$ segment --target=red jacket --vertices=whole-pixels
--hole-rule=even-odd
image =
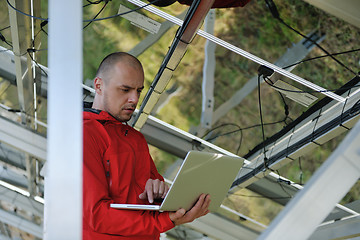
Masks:
[[[132,203],[147,204],[147,201],[141,200],[138,196],[144,189],[146,181],[150,178],[163,180],[162,176],[158,173],[149,152],[147,144],[143,135],[131,127],[124,124],[116,120],[106,112],[103,111],[98,114],[93,112],[83,112],[83,120],[84,144],[83,155],[84,159],[83,168],[83,239],[99,240],[116,239],[158,239],[161,232],[165,232],[175,226],[169,218],[168,212],[163,212],[128,210],[120,210],[110,208],[110,203]]]

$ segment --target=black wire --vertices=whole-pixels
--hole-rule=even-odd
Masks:
[[[32,48],[35,48],[35,41],[38,36],[40,32],[44,32],[47,36],[48,35],[47,32],[42,28],[48,24],[48,21],[44,21],[40,23],[40,30],[35,34],[33,39],[32,42]],[[37,50],[35,51],[39,51],[41,50]]]
[[[96,17],[100,15],[100,13],[104,10],[107,5],[109,1],[107,0],[105,2],[105,3],[98,13],[93,17],[93,20],[97,18]],[[89,22],[82,28],[84,29],[90,25],[93,21]]]
[[[105,0],[100,0],[93,2],[89,0],[86,1],[90,4],[98,4],[104,1],[107,1]]]
[[[47,35],[49,34],[44,30],[43,26],[44,27],[48,22],[47,20],[45,25],[41,24],[41,29],[39,29]]]
[[[277,169],[276,171],[277,175],[279,176],[278,181],[279,184],[282,189],[289,197],[290,198],[294,197],[293,196],[287,192],[283,186],[282,186],[281,182],[285,182],[284,181],[284,180],[279,177],[281,176],[279,171]],[[291,186],[291,182],[289,181],[285,181],[289,186],[290,184]]]
[[[239,130],[242,128],[238,125],[234,123],[225,123],[223,124],[222,124],[211,129],[202,136],[201,138],[205,139],[205,137],[212,132],[217,129],[222,127],[229,126],[233,126],[238,127]],[[214,136],[216,137],[206,139],[208,141],[210,141],[216,138],[217,137],[219,136]]]
[[[260,83],[260,74],[258,74],[258,100],[259,110],[261,126],[263,142],[264,165],[267,169],[267,160],[266,153],[265,136],[263,120],[261,104],[261,100]]]
[[[105,20],[113,18],[131,13],[135,11],[137,11],[155,3],[161,0],[156,0],[151,2],[150,2],[147,4],[146,4],[143,6],[138,7],[130,10],[126,12],[121,13],[114,15],[102,18],[87,20],[82,20],[85,22],[92,22]]]
[[[46,71],[39,65],[37,61],[35,61],[31,54],[31,52],[35,52],[38,50],[34,49],[27,49],[27,52],[31,59],[36,65],[45,75],[47,78],[48,76],[48,75]]]
[[[311,58],[306,59],[292,64],[284,67],[282,68],[285,69],[290,68],[290,67],[298,65],[305,62],[314,60],[326,57],[327,57],[331,56],[328,54],[324,55],[323,55]],[[360,48],[356,49],[355,49],[347,51],[336,53],[334,53],[330,54],[333,56],[345,54],[354,52],[359,51],[360,51]]]
[[[85,22],[95,22],[109,19],[117,17],[128,14],[129,13],[131,13],[139,10],[151,5],[160,1],[162,0],[155,0],[153,1],[152,1],[147,4],[146,4],[143,6],[132,9],[126,12],[121,13],[107,17],[100,18],[87,20],[82,20]]]
[[[237,124],[233,123],[225,123],[211,129],[200,138],[204,138],[213,131],[219,128],[230,125],[237,126],[238,126]],[[226,135],[237,132],[238,131],[247,130],[252,128],[259,127],[262,125],[260,124],[256,124],[254,125],[242,128],[240,128],[237,130],[230,132],[224,134]],[[272,125],[280,123],[285,122],[286,119],[290,117],[288,117],[282,120],[277,121],[268,123],[263,123],[264,126],[268,125]],[[204,140],[210,141],[216,138],[216,137],[223,136],[223,134],[219,135],[218,135],[212,138],[206,139]]]
[[[89,6],[90,5],[94,5],[99,4],[104,1],[106,0],[99,0],[95,2],[90,2],[92,1],[87,0],[88,4],[84,5],[83,4],[83,8]]]
[[[1,31],[5,30],[11,27],[12,26],[9,26],[5,27],[1,29],[0,30]]]
[[[357,75],[355,72],[341,62],[337,59],[331,54],[321,46],[315,41],[294,28],[288,24],[281,18],[276,6],[273,0],[265,0],[265,2],[271,13],[275,19],[276,19],[285,26],[296,33],[314,44],[320,49],[333,59],[335,61],[343,67],[355,75]]]
[[[278,92],[283,102],[284,106],[284,111],[286,118],[289,114],[289,108],[282,93],[279,91]],[[267,80],[271,82],[272,86],[273,84],[273,83],[268,77]],[[286,122],[285,123],[286,125]]]
[[[201,138],[207,140],[207,141],[211,141],[217,138],[239,132],[241,133],[240,138],[239,145],[237,149],[236,154],[238,154],[240,150],[243,138],[243,134],[242,131],[244,130],[248,130],[252,128],[259,127],[261,126],[261,124],[257,124],[250,126],[242,128],[238,125],[234,123],[225,123],[211,129],[202,136]],[[220,134],[209,138],[204,138],[212,132],[219,128],[225,127],[226,126],[234,126],[238,127],[238,129]],[[264,126],[270,125],[274,125],[280,123],[284,123],[287,125],[286,121],[288,118],[291,119],[290,117],[286,116],[283,120],[267,123],[263,123]]]
[[[318,93],[331,92],[335,92],[341,89],[346,90],[352,89],[353,88],[360,87],[360,85],[356,85],[347,87],[342,87],[335,89],[326,90],[316,91],[317,90],[310,91],[296,90],[292,90],[286,89],[279,87],[276,86],[271,83],[269,83],[269,78],[265,77],[264,80],[267,84],[276,89],[289,92],[300,93]]]
[[[83,20],[83,22],[93,22],[98,21],[105,20],[128,14],[129,13],[142,9],[159,1],[161,0],[155,0],[153,1],[148,3],[143,6],[138,7],[134,9],[132,9],[126,12],[102,18],[94,19]],[[14,10],[26,16],[36,19],[44,21],[49,21],[49,18],[43,18],[34,16],[21,11],[13,6],[9,1],[10,0],[6,0],[8,5]]]
[[[357,75],[357,73],[355,72],[340,61],[336,58],[319,44],[315,41],[302,33],[295,29],[289,25],[279,17],[280,18],[276,18],[284,25],[309,41],[310,41],[314,44],[325,53],[340,65],[344,68],[351,72],[352,74]]]
[[[240,138],[237,150],[236,149],[236,154],[238,154],[241,146],[243,137],[242,128],[238,125],[234,123],[228,123],[221,126],[221,125],[217,127],[212,129],[206,133],[203,137],[204,137],[210,133],[211,131],[215,130],[220,127],[225,127],[223,126],[230,125],[235,126],[239,129],[232,131],[228,132],[218,135],[215,136],[211,138],[206,139],[207,141],[211,141],[221,136],[231,135],[229,134],[240,132]]]
[[[17,12],[29,17],[40,20],[44,21],[48,21],[48,18],[43,18],[34,16],[23,12],[13,6],[9,1],[10,0],[6,0],[8,5],[14,10],[17,11]]]
[[[8,42],[1,32],[0,33],[0,40],[4,42],[12,48],[13,48],[12,44]]]

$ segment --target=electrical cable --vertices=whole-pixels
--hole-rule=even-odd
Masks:
[[[100,0],[93,2],[89,0],[85,0],[90,4],[98,4],[104,1],[107,1],[105,0]]]
[[[108,16],[108,17],[93,19],[83,20],[83,22],[93,22],[105,20],[128,14],[129,13],[142,9],[159,1],[161,0],[155,0],[151,2],[142,6],[135,8],[125,12],[114,15]],[[8,5],[14,10],[21,14],[25,15],[25,16],[39,20],[45,21],[49,21],[49,18],[43,18],[34,16],[26,13],[14,7],[9,1],[10,0],[6,0]]]
[[[44,30],[44,28],[48,23],[47,19],[46,21],[42,21],[40,25],[40,30],[43,32],[47,35],[49,34]]]
[[[92,1],[87,0],[88,4],[84,5],[83,4],[83,8],[88,6],[91,5],[95,5],[99,4],[104,1],[106,0],[99,0],[95,2],[90,2]]]
[[[273,85],[270,80],[270,79],[266,77],[264,80],[267,84],[276,89],[288,92],[299,93],[314,93],[331,92],[335,92],[339,90],[348,90],[353,88],[360,87],[360,85],[357,85],[345,87],[339,87],[341,88],[319,91],[313,91],[295,90],[286,89]]]
[[[153,1],[149,3],[144,5],[130,10],[125,12],[110,16],[101,18],[86,20],[82,20],[85,22],[93,22],[105,20],[113,18],[124,15],[140,10],[157,2],[161,0],[156,0],[154,1]]]
[[[279,170],[276,170],[277,175],[279,176],[278,181],[280,187],[282,188],[283,192],[284,192],[290,197],[288,198],[292,198],[293,196],[287,192],[283,186],[282,186],[281,182],[285,182],[286,184],[291,185],[291,182],[288,180],[281,179],[280,176],[281,176]]]
[[[27,52],[31,59],[36,65],[45,75],[47,78],[48,76],[48,75],[46,71],[39,65],[37,61],[35,61],[31,54],[32,53],[36,52],[37,50],[33,48],[29,48],[28,50],[27,48]]]
[[[238,154],[240,150],[242,142],[243,136],[242,130],[248,130],[256,127],[260,127],[261,125],[262,124],[257,124],[250,126],[242,128],[238,125],[234,123],[225,123],[211,129],[204,134],[201,138],[205,140],[210,142],[217,138],[239,132],[241,133],[240,138],[239,145],[237,149],[236,154]],[[209,134],[217,129],[224,127],[227,126],[235,126],[239,129],[219,134],[209,138],[204,138]],[[283,120],[267,123],[263,123],[264,126],[271,125],[279,124],[280,123],[285,123],[286,125],[286,120],[290,117],[286,116]]]
[[[335,61],[343,67],[352,73],[352,74],[357,75],[357,73],[356,73],[344,64],[337,59],[330,53],[319,44],[315,41],[294,28],[288,24],[281,18],[279,13],[275,4],[272,0],[265,0],[265,2],[271,13],[275,19],[276,19],[285,26],[299,35],[303,37],[314,44],[320,49],[328,55]]]
[[[213,128],[203,135],[201,138],[207,140],[207,141],[211,141],[219,137],[220,137],[232,134],[238,132],[242,133],[241,134],[239,146],[236,153],[238,154],[238,153],[240,149],[243,137],[242,131],[244,130],[248,130],[256,127],[260,127],[261,125],[262,124],[257,124],[250,126],[242,128],[237,125],[238,124],[230,123],[225,123]],[[210,138],[204,138],[213,131],[217,129],[229,125],[233,125],[238,127],[238,129],[220,134]],[[291,117],[286,116],[283,120],[267,123],[263,123],[264,126],[271,125],[279,124],[280,123],[285,123],[287,126],[286,120]]]
[[[268,164],[267,161],[268,159],[266,155],[265,135],[263,120],[262,112],[261,99],[261,92],[260,87],[261,81],[260,83],[260,78],[262,75],[264,79],[267,77],[272,75],[274,71],[271,69],[263,65],[261,65],[258,69],[258,79],[257,77],[258,83],[258,87],[257,85],[258,93],[258,101],[260,120],[262,133],[263,143],[264,164],[264,168],[268,168]]]
[[[325,54],[327,55],[323,55],[311,58],[306,59],[292,64],[287,66],[283,67],[283,69],[286,69],[300,64],[306,62],[330,56],[329,54]],[[332,56],[343,55],[341,54],[346,54],[354,52],[360,51],[360,48],[356,49],[340,52],[338,53],[331,53]]]
[[[260,94],[261,96],[260,87],[260,75],[258,75],[258,101],[259,111],[261,127],[262,133],[263,143],[265,143],[265,137],[263,121],[262,113],[261,100]],[[264,163],[265,167],[267,167],[267,163],[266,150],[266,146],[267,145],[263,144]]]
[[[289,113],[289,108],[282,93],[279,91],[278,92],[284,104],[284,112],[286,117],[288,117]],[[273,84],[273,83],[268,77],[267,80],[271,82],[272,86]],[[265,82],[265,79],[264,80]]]
[[[44,21],[48,21],[48,18],[43,18],[34,16],[21,11],[21,10],[18,9],[13,6],[9,1],[10,0],[6,0],[8,5],[14,10],[17,12],[29,17],[40,20]]]
[[[105,8],[107,5],[109,1],[110,0],[105,0],[105,3],[98,13],[93,17],[93,20],[96,19]],[[90,25],[93,21],[91,21],[87,23],[83,28],[84,29]]]
[[[202,138],[208,141],[210,141],[216,138],[216,137],[223,136],[223,134],[217,136],[212,138],[206,139],[204,138],[213,131],[219,128],[230,125],[238,126],[237,124],[231,123],[225,123],[211,129],[200,138]],[[237,131],[248,130],[252,128],[259,127],[262,125],[260,124],[256,124],[254,125],[242,128],[239,128],[239,130],[234,130],[236,131],[229,132],[229,134],[231,133],[235,133]],[[268,123],[263,123],[264,126],[268,125],[272,125],[284,122],[285,120],[285,119],[277,121]],[[225,135],[227,135],[226,133]]]
[[[7,29],[11,27],[12,26],[9,26],[5,27],[1,29],[0,28],[0,32]]]
[[[296,152],[297,149],[301,148],[313,140],[322,136],[327,132],[332,131],[335,127],[339,127],[340,121],[347,121],[354,118],[356,115],[360,114],[360,100],[355,104],[353,105],[351,109],[344,111],[342,118],[341,116],[336,117],[320,127],[318,127],[314,133],[309,134],[301,139],[293,142],[291,146],[287,146],[286,149],[280,151],[274,154],[269,158],[268,163],[271,164],[276,163],[280,159],[286,158],[290,154]],[[301,122],[334,100],[330,98],[323,98],[305,112],[291,123],[283,129],[266,140],[265,143],[267,146],[272,143],[278,140],[286,134],[292,129],[293,129]],[[254,167],[254,170],[250,172],[245,174],[232,183],[236,186],[242,182],[243,182],[266,169],[264,163]],[[360,82],[360,77],[356,76],[342,87],[336,93],[340,95],[346,92],[344,89],[346,87],[352,86]],[[263,141],[251,150],[247,154],[243,156],[245,159],[249,159],[252,155],[263,149]]]
[[[0,33],[0,40],[4,42],[9,46],[12,48],[13,48],[12,44],[8,42],[1,32]]]
[[[289,25],[280,18],[280,22],[284,24],[287,27],[297,33],[301,36],[305,38],[313,43],[320,49],[341,66],[350,72],[355,75],[357,75],[358,74],[343,63],[336,58],[319,44],[315,41],[303,34]]]

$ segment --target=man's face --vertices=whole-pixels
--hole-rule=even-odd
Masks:
[[[123,122],[130,120],[131,117],[137,105],[141,92],[144,87],[144,75],[142,69],[138,67],[133,67],[128,65],[120,62],[115,65],[114,69],[108,77],[107,81],[103,81],[103,109],[109,113],[119,121]]]

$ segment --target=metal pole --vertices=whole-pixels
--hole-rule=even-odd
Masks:
[[[212,121],[213,114],[214,100],[214,80],[216,61],[215,54],[216,44],[208,40],[207,40],[205,44],[205,57],[203,69],[202,96],[202,103],[201,126],[203,128],[210,129]],[[215,10],[211,9],[205,19],[204,27],[206,32],[213,34],[214,33],[215,17],[216,17]]]
[[[49,66],[50,72],[48,86],[48,145],[47,166],[45,176],[45,200],[44,239],[82,239],[82,233],[82,56],[82,1],[66,0],[61,1],[55,0],[49,0]]]

